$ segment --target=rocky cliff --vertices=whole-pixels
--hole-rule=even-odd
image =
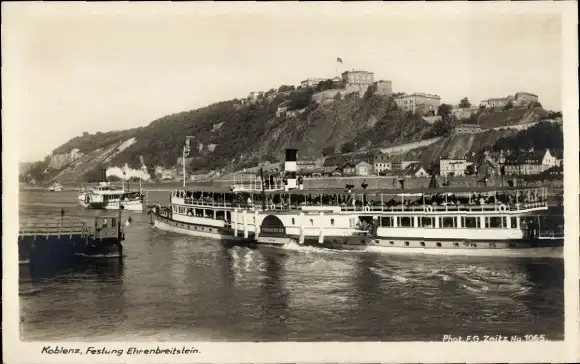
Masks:
[[[320,158],[325,154],[336,152],[349,152],[388,148],[398,144],[421,141],[426,138],[433,127],[418,116],[398,110],[391,98],[367,93],[363,98],[352,95],[321,105],[312,101],[312,93],[307,90],[299,90],[289,94],[280,94],[251,103],[233,100],[218,103],[199,109],[165,116],[142,128],[93,134],[85,133],[56,148],[51,155],[28,170],[28,174],[37,180],[45,182],[77,183],[86,180],[96,169],[107,168],[109,175],[121,176],[124,170],[127,177],[138,177],[145,180],[181,176],[180,156],[187,135],[193,137],[191,152],[186,160],[188,173],[203,170],[230,172],[241,168],[254,166],[263,161],[275,162],[283,159],[283,149],[290,147],[298,148],[300,159]],[[514,131],[490,131],[473,135],[453,135],[426,146],[417,142],[418,147],[403,154],[424,160],[443,155],[461,155],[493,143],[502,136],[510,135]],[[544,111],[540,109],[523,109],[482,113],[479,117],[480,126],[489,127],[532,122],[542,117]],[[286,106],[289,112],[280,112],[280,106]]]

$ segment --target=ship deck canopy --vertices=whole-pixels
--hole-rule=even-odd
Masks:
[[[302,190],[294,189],[287,191],[280,190],[276,191],[268,190],[264,191],[258,190],[250,190],[234,191],[230,188],[207,186],[190,186],[173,191],[189,191],[206,195],[217,194],[235,194],[258,195],[263,193],[267,195],[278,195],[282,194],[291,195],[322,195],[349,194],[384,195],[404,197],[419,197],[424,195],[463,194],[461,195],[474,194],[480,194],[518,192],[523,192],[543,189],[546,187],[514,187],[510,186],[494,187],[471,187],[467,186],[455,187],[402,189],[363,189],[361,188],[348,190],[345,188],[331,188],[309,189]]]

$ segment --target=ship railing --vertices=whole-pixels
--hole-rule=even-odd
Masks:
[[[533,202],[531,203],[507,204],[467,204],[419,205],[370,205],[362,206],[342,205],[341,208],[344,211],[360,211],[383,212],[423,212],[427,213],[432,212],[490,212],[494,211],[503,212],[509,211],[511,212],[526,211],[536,209],[548,208],[547,202]]]
[[[74,235],[78,234],[89,235],[93,234],[92,228],[89,227],[86,223],[82,222],[37,222],[35,223],[28,223],[22,224],[19,228],[19,235],[38,236],[45,235],[43,236],[52,235]]]
[[[562,231],[541,231],[538,235],[540,239],[555,239],[564,238],[564,232]]]
[[[377,204],[359,205],[355,206],[348,204],[330,204],[304,203],[296,204],[274,203],[266,203],[266,210],[301,210],[306,207],[311,208],[333,208],[340,207],[341,211],[353,212],[357,211],[376,212],[422,212],[426,213],[435,212],[491,212],[495,211],[500,212],[520,212],[547,208],[548,204],[544,201],[513,204],[451,204],[453,203],[438,205],[397,205]],[[260,210],[262,209],[262,201],[256,201],[243,203],[237,202],[229,202],[188,198],[184,198],[184,204],[189,206],[203,208],[242,208]]]
[[[266,178],[263,184],[262,182],[262,178],[254,175],[246,175],[242,174],[234,177],[234,183],[231,187],[234,192],[248,191],[257,192],[264,190],[265,191],[283,191],[285,186],[283,180],[277,178],[272,181]]]

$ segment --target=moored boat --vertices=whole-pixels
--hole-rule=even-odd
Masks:
[[[124,186],[113,185],[108,182],[100,182],[99,184],[88,188],[84,187],[86,186],[81,186],[81,191],[77,196],[77,200],[81,205],[85,207],[89,207],[89,199],[86,197],[92,194],[112,194],[113,192],[118,193],[125,193]]]
[[[94,209],[117,210],[122,206],[125,209],[129,211],[143,211],[143,203],[144,195],[139,191],[131,191],[131,192],[122,190],[118,191],[112,190],[107,191],[90,192],[86,194],[85,201],[88,208]]]
[[[48,191],[51,192],[60,192],[64,191],[63,186],[59,183],[53,183],[52,185],[48,187]]]

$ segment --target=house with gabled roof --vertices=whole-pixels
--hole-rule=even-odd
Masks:
[[[558,165],[557,158],[551,153],[549,149],[545,149],[543,150],[521,151],[505,157],[504,170],[505,175],[532,175],[539,174],[549,169]]]
[[[427,177],[430,175],[429,174],[426,169],[421,163],[417,162],[409,164],[404,170],[403,173],[404,176],[415,177]]]

